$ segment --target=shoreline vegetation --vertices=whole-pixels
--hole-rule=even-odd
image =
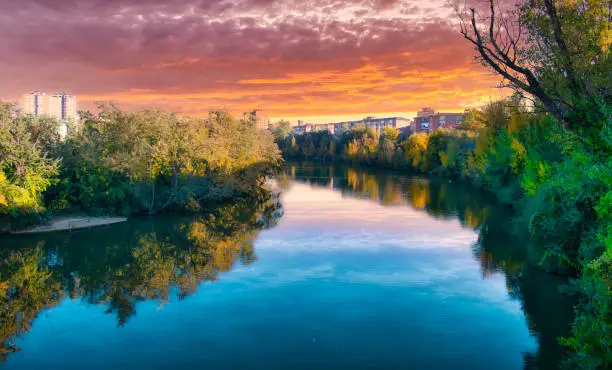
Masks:
[[[15,116],[11,105],[0,105],[0,230],[14,232],[47,222],[53,217],[73,217],[84,214],[91,216],[124,216],[147,215],[170,211],[198,213],[225,203],[268,196],[264,185],[265,178],[277,169],[282,160],[273,137],[269,132],[257,129],[251,120],[236,120],[229,113],[222,111],[210,112],[207,118],[197,119],[182,117],[159,110],[145,110],[135,113],[124,112],[113,105],[101,105],[96,113],[82,112],[82,122],[78,128],[72,127],[66,140],[60,140],[57,121],[47,117]]]
[[[529,238],[529,254],[531,261],[549,273],[567,275],[574,278],[570,286],[564,288],[566,294],[578,294],[582,298],[576,309],[576,320],[573,326],[573,336],[558,340],[574,352],[563,367],[570,369],[605,369],[612,364],[612,348],[608,343],[612,337],[612,248],[610,216],[612,212],[612,162],[601,162],[591,156],[575,137],[558,124],[554,118],[545,113],[534,113],[516,96],[490,103],[479,109],[472,109],[458,129],[439,129],[431,133],[417,133],[404,137],[394,128],[386,128],[380,133],[363,125],[335,136],[325,131],[295,135],[274,131],[285,160],[312,160],[330,163],[339,163],[430,175],[472,185],[489,193],[513,212],[513,233]]]

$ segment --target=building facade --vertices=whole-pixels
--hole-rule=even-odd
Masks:
[[[298,125],[293,127],[293,133],[296,135],[302,135],[309,132],[312,132],[313,128],[312,124],[305,123],[301,121],[298,121]]]
[[[61,139],[65,138],[68,133],[70,128],[76,129],[78,122],[77,104],[76,99],[73,95],[62,93],[56,93],[48,95],[40,91],[33,91],[23,95],[20,101],[20,110],[22,114],[30,114],[39,117],[46,116],[54,118],[60,122],[59,132]]]
[[[73,95],[62,93],[53,93],[49,98],[49,115],[63,122],[71,122],[75,123],[78,117],[77,112],[77,105],[75,97]]]
[[[44,92],[38,91],[33,91],[23,95],[20,100],[20,109],[23,114],[30,114],[38,117],[49,114],[49,101],[47,96]]]
[[[433,116],[433,124],[434,130],[440,128],[451,128],[453,129],[458,127],[462,122],[465,114],[461,113],[439,113]]]
[[[312,131],[319,132],[327,131],[331,134],[333,135],[335,132],[335,128],[334,124],[328,123],[324,124],[314,124],[312,128]]]
[[[255,123],[257,129],[265,130],[269,129],[270,123],[268,115],[266,112],[260,109],[257,109],[245,114],[245,118],[251,118]]]
[[[414,132],[432,132],[440,128],[455,129],[461,124],[465,116],[465,113],[439,113],[430,108],[424,108],[418,112],[414,122]]]
[[[350,130],[361,125],[375,130],[376,132],[381,133],[385,127],[391,127],[405,131],[408,128],[412,126],[412,121],[409,119],[401,117],[395,117],[381,118],[367,117],[358,121],[353,121],[341,122],[332,124],[334,127],[334,133],[339,134],[345,131]]]

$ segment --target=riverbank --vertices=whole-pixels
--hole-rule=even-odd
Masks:
[[[104,226],[125,222],[128,221],[126,217],[80,217],[62,217],[54,219],[42,225],[37,226],[21,230],[13,231],[8,232],[12,235],[19,235],[34,234],[74,230]]]
[[[558,338],[575,352],[566,363],[568,368],[595,368],[603,364],[612,364],[612,349],[600,339],[607,337],[611,326],[610,271],[612,264],[612,193],[612,169],[607,156],[591,156],[590,148],[547,116],[516,111],[509,100],[487,105],[475,115],[484,119],[466,118],[466,124],[458,130],[438,130],[430,134],[418,133],[405,138],[396,129],[385,129],[382,134],[370,128],[356,127],[336,137],[327,132],[316,132],[286,137],[277,140],[285,158],[349,163],[374,168],[389,168],[409,172],[414,171],[461,181],[492,193],[499,203],[509,206],[514,211],[512,222],[515,233],[529,236],[530,246],[528,253],[531,260],[547,272],[578,276],[573,286],[581,296],[572,337]]]

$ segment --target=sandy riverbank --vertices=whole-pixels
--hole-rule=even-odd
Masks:
[[[123,217],[63,217],[54,219],[47,223],[34,227],[22,230],[10,232],[14,235],[31,234],[74,230],[109,225],[127,221],[127,218]]]

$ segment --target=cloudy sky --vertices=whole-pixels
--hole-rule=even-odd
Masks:
[[[451,10],[445,0],[173,0],[0,0],[0,99],[17,99],[23,92],[38,89],[49,92],[66,91],[76,95],[82,108],[92,108],[96,101],[115,101],[129,110],[153,105],[195,116],[212,108],[225,108],[237,113],[256,106],[266,109],[272,118],[307,119],[318,121],[363,117],[366,113],[380,116],[388,114],[411,116],[422,106],[430,106],[443,111],[459,110],[499,96],[498,79],[474,63],[472,47],[461,38]]]

